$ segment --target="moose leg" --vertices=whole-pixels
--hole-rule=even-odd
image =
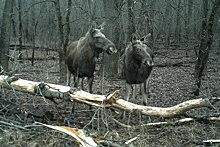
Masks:
[[[147,99],[146,86],[146,81],[143,83],[141,83],[141,95],[143,100],[143,104],[146,105],[147,103]]]
[[[131,84],[126,83],[126,89],[125,98],[128,102],[129,100],[129,98],[132,86]]]
[[[77,75],[74,75],[74,87],[77,88],[78,88],[79,78]]]
[[[69,70],[67,70],[67,75],[66,73],[67,78],[66,81],[66,85],[70,86],[71,76],[71,72],[70,74]]]
[[[145,88],[146,91],[147,97],[148,99],[150,97],[149,88],[149,82],[151,75],[151,73],[147,79],[146,78],[145,85],[146,90]]]
[[[92,85],[94,80],[94,76],[90,76],[92,77],[88,77],[88,82],[87,80],[88,84],[88,92],[91,93],[92,93]],[[91,112],[89,115],[91,118],[93,114],[92,113],[92,107],[93,106],[89,105],[89,108]]]
[[[81,86],[81,90],[84,90],[84,87],[83,82],[84,78],[79,78],[79,82]]]
[[[78,88],[79,79],[78,75],[74,75],[73,80],[74,81],[73,88],[77,88],[76,89]],[[72,108],[71,112],[72,111],[73,116],[75,116],[75,112],[76,102],[73,102]]]
[[[126,83],[126,89],[125,96],[125,100],[129,101],[129,97],[131,92],[132,86],[131,84]],[[124,111],[123,114],[122,118],[123,116],[123,120],[127,119],[126,118],[126,111]]]
[[[77,80],[78,82],[78,76],[74,75],[73,78],[74,85],[73,83],[73,88],[76,88],[77,89],[78,84]],[[75,116],[75,112],[76,102],[74,101],[73,103],[71,113],[72,111],[73,116]]]
[[[137,86],[138,85],[134,84],[132,86],[132,102],[135,102],[135,99]]]
[[[94,76],[92,76],[88,78],[88,92],[91,93],[92,93],[92,83],[93,85]]]

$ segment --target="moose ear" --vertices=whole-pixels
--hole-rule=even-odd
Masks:
[[[104,21],[102,24],[97,27],[97,29],[102,30],[104,30],[104,27],[106,23]]]
[[[95,21],[93,21],[91,28],[92,29],[96,29],[97,25]]]
[[[131,36],[130,40],[133,44],[137,39],[137,36],[133,33]]]
[[[91,34],[94,34],[96,28],[96,24],[93,20],[93,22],[89,30],[90,35]]]
[[[145,42],[149,42],[148,41],[151,36],[151,33],[150,33],[145,36],[141,38],[141,41]]]

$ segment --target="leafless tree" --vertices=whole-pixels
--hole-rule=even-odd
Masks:
[[[9,52],[10,38],[10,29],[11,19],[12,11],[14,0],[6,0],[5,3],[3,12],[2,21],[1,29],[0,40],[0,64],[3,68],[4,70],[8,71]]]
[[[60,83],[64,83],[66,80],[66,73],[67,71],[65,61],[65,54],[67,49],[68,41],[69,43],[70,26],[70,17],[72,2],[72,0],[68,0],[68,6],[66,16],[65,23],[63,23],[62,18],[63,20],[63,15],[61,13],[60,2],[61,1],[58,0],[54,1],[56,12],[57,17],[58,21],[59,39],[59,46],[58,44],[59,49],[58,51],[59,55],[59,59],[60,75]],[[66,26],[66,29],[63,27]]]
[[[215,22],[215,17],[219,9],[220,5],[220,0],[215,0],[212,7],[211,12],[209,18],[208,15],[208,0],[203,0],[203,7],[204,11],[203,16],[203,21],[201,30],[202,32],[201,36],[200,45],[199,51],[198,58],[195,68],[196,87],[196,89],[194,93],[195,96],[198,96],[200,90],[202,77],[204,70],[207,65],[206,65],[209,58],[209,54],[213,40],[213,26]],[[208,17],[208,22],[207,20]]]

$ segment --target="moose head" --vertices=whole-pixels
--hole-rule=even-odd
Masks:
[[[132,59],[133,58],[135,58],[137,62],[143,63],[149,65],[147,66],[152,66],[153,64],[153,60],[151,56],[148,52],[148,48],[150,48],[146,45],[147,39],[148,41],[149,34],[144,37],[142,38],[144,39],[139,40],[137,36],[134,34],[132,34],[131,38],[130,42],[131,40],[131,44],[133,55]]]
[[[104,51],[108,54],[110,55],[114,53],[117,53],[116,47],[115,47],[114,43],[113,43],[107,38],[106,37],[102,32],[103,29],[104,31],[104,27],[105,23],[103,23],[99,26],[97,28],[95,23],[94,22],[89,31],[90,37],[90,43],[95,49],[98,53],[102,53],[100,52]]]

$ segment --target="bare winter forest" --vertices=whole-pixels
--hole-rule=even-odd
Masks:
[[[112,147],[127,146],[131,147],[148,146],[220,146],[220,32],[220,0],[0,0],[0,142],[1,146],[25,146],[29,147],[50,146],[64,147],[75,146],[108,146]],[[106,22],[100,29],[109,42],[114,43],[117,53],[104,52],[95,55],[94,61],[96,61],[92,95],[82,92],[79,86],[71,93],[66,96],[63,91],[67,88],[67,72],[66,59],[68,55],[67,49],[71,42],[76,41],[90,32],[93,25],[97,26]],[[150,33],[151,35],[146,42],[138,40],[152,50],[152,57],[153,61],[151,73],[149,77],[149,96],[145,107],[143,103],[139,85],[134,99],[130,98],[128,103],[126,99],[126,82],[123,74],[125,53],[133,34],[143,37]],[[52,126],[64,126],[76,129],[70,133],[81,136],[77,132],[81,130],[90,139],[78,139],[67,133],[49,128],[46,124]],[[40,85],[56,92],[52,92],[47,95],[40,90]],[[80,55],[79,60],[81,65],[87,60]],[[83,80],[86,92],[88,87],[87,80]],[[55,88],[51,88],[49,84],[55,84]],[[74,83],[71,78],[71,87]],[[91,109],[88,105],[93,105]]]

